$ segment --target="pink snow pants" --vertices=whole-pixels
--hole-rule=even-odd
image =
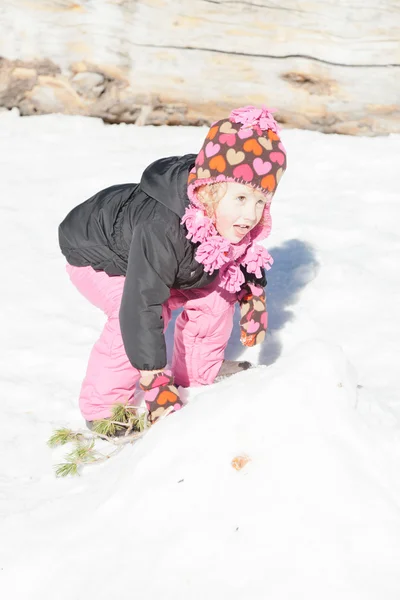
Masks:
[[[83,417],[90,421],[110,417],[112,405],[116,403],[133,403],[136,384],[140,377],[140,372],[132,366],[125,352],[119,324],[119,312],[125,279],[123,276],[111,277],[103,272],[97,272],[90,267],[77,267],[67,264],[67,271],[72,282],[84,297],[106,314],[107,320],[100,337],[91,351],[86,373],[81,389],[79,403]],[[234,309],[237,296],[217,287],[219,281],[215,280],[211,285],[200,289],[182,290],[171,290],[170,298],[163,306],[163,317],[166,330],[173,309],[183,307],[183,310],[176,320],[172,366],[176,384],[186,387],[206,385],[213,382],[221,366],[228,341],[232,330]]]

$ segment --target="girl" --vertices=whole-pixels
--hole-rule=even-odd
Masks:
[[[286,153],[278,134],[279,128],[269,109],[249,106],[232,111],[230,116],[212,125],[199,153],[159,159],[145,169],[139,184],[116,185],[101,191],[71,211],[59,227],[60,247],[68,262],[67,271],[73,283],[88,300],[106,313],[107,321],[102,333],[92,350],[80,395],[80,409],[90,428],[93,421],[110,418],[113,403],[132,404],[136,382],[142,389],[151,422],[155,422],[167,409],[178,410],[183,406],[176,386],[205,385],[212,383],[218,375],[225,374],[224,352],[231,333],[235,302],[239,301],[241,309],[241,342],[249,347],[264,340],[267,324],[267,316],[264,289],[266,283],[264,269],[269,269],[273,259],[258,242],[268,236],[271,228],[270,202],[286,166]],[[176,322],[171,370],[166,365],[166,347],[164,335],[172,309],[184,307]],[[250,363],[235,363],[233,371],[247,368]]]

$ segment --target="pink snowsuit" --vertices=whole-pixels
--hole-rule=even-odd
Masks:
[[[67,264],[66,268],[72,282],[85,297],[107,315],[107,321],[100,337],[91,351],[85,378],[80,393],[79,404],[83,417],[89,421],[110,417],[112,405],[119,402],[132,403],[136,384],[140,377],[140,373],[130,362],[125,352],[119,324],[119,312],[125,280],[124,276],[110,276],[101,271],[96,271],[91,267],[78,267]],[[203,288],[184,290],[171,290],[170,298],[163,306],[163,315],[165,330],[171,317],[171,310],[183,307],[183,311],[176,320],[174,336],[174,351],[171,365],[176,384],[184,387],[206,385],[212,383],[217,375],[224,357],[224,353],[232,330],[234,307],[238,296],[218,287],[218,276],[211,284]]]

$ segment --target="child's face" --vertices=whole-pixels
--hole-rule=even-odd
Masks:
[[[232,243],[238,243],[244,238],[246,234],[258,224],[262,216],[268,197],[248,186],[234,182],[228,182],[227,186],[227,190],[224,196],[219,202],[216,209],[215,214],[216,221],[215,225],[218,233]]]

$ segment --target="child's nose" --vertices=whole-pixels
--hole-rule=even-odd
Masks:
[[[255,204],[251,202],[247,202],[244,208],[244,214],[243,216],[247,219],[251,221],[253,221],[257,218],[256,211],[256,206]]]

